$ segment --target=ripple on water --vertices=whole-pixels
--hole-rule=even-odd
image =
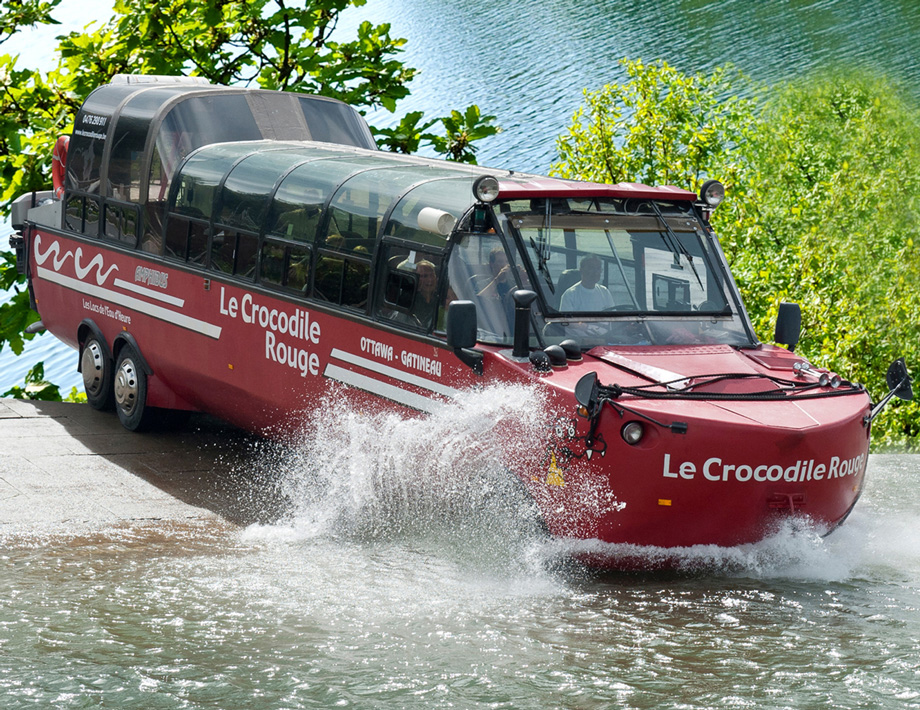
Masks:
[[[0,579],[0,687],[7,707],[249,707],[597,707],[830,706],[915,707],[920,631],[920,563],[887,556],[883,541],[899,529],[872,508],[910,475],[872,460],[865,503],[839,532],[823,540],[792,527],[742,554],[705,551],[718,564],[691,573],[583,575],[539,563],[556,558],[556,545],[522,528],[514,544],[506,544],[507,527],[493,526],[492,553],[476,555],[484,535],[429,524],[396,525],[392,533],[313,514],[310,500],[277,524],[244,529],[201,523],[142,524],[99,531],[46,531],[2,537],[4,575]],[[342,472],[355,465],[333,440]],[[304,464],[295,457],[287,462],[296,478]],[[509,555],[505,565],[495,564],[495,549]],[[302,523],[311,516],[329,524]],[[352,446],[367,443],[356,434]]]

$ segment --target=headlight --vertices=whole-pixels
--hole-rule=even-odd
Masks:
[[[643,424],[637,421],[633,421],[625,424],[621,430],[621,436],[625,442],[631,445],[637,445],[644,435],[644,428]]]
[[[709,180],[703,184],[700,193],[700,199],[709,206],[713,208],[717,207],[723,200],[725,196],[725,189],[723,184],[716,180]]]
[[[483,175],[476,179],[473,184],[473,193],[476,199],[482,202],[492,202],[498,197],[499,191],[499,182],[495,177],[488,175]]]

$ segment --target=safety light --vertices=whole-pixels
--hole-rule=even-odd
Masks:
[[[644,427],[641,422],[633,421],[625,424],[621,430],[621,436],[627,444],[634,445],[638,444],[644,434]]]
[[[484,202],[492,202],[498,197],[499,191],[499,182],[495,177],[488,175],[483,175],[475,180],[472,187],[473,193],[477,200]]]
[[[703,184],[700,193],[700,199],[710,207],[714,209],[722,202],[725,196],[725,188],[723,184],[716,180],[709,180]]]
[[[567,361],[568,361],[565,350],[559,345],[550,345],[543,349],[548,357],[553,368],[563,368],[567,366]]]
[[[540,373],[546,373],[553,370],[549,355],[545,352],[541,350],[537,350],[530,353],[528,358],[534,370]]]
[[[583,360],[580,345],[574,339],[568,339],[559,343],[569,361],[579,361]]]

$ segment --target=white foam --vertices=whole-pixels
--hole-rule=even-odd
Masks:
[[[548,418],[542,396],[532,387],[504,385],[463,392],[434,414],[411,419],[391,411],[364,412],[346,404],[340,396],[329,396],[311,415],[297,444],[286,450],[272,463],[283,494],[292,502],[289,513],[276,525],[251,526],[245,533],[246,540],[297,541],[320,537],[345,538],[366,541],[409,538],[488,564],[526,564],[528,549],[542,539],[536,514],[521,482],[504,466],[507,461],[523,462],[541,452],[534,443],[544,440]]]
[[[440,553],[464,557],[491,566],[507,565],[521,569],[545,569],[573,557],[628,559],[631,567],[668,568],[703,574],[813,580],[844,580],[881,573],[893,567],[920,573],[920,515],[913,509],[891,510],[896,490],[902,490],[905,475],[902,457],[895,459],[890,477],[873,459],[873,483],[847,523],[826,538],[804,519],[790,519],[761,542],[729,548],[702,545],[683,548],[661,548],[606,544],[596,540],[548,539],[540,532],[532,501],[502,462],[523,462],[538,454],[550,420],[545,403],[536,390],[522,386],[499,386],[464,392],[435,414],[411,419],[391,411],[359,412],[337,396],[329,396],[306,422],[298,444],[283,451],[271,464],[281,492],[292,502],[288,514],[278,524],[249,527],[245,539],[288,543],[319,538],[336,538],[362,542],[409,539]]]

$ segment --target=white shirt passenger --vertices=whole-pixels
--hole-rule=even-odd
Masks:
[[[560,303],[560,311],[578,311],[583,312],[602,311],[615,305],[613,297],[605,286],[596,283],[590,290],[586,288],[579,282],[563,293]]]

